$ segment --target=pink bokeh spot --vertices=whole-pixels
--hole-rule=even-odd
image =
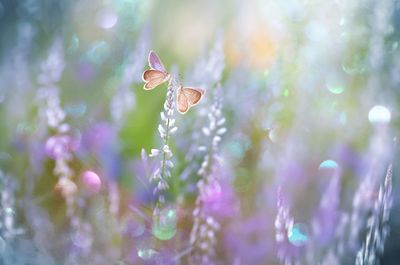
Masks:
[[[94,172],[89,170],[84,172],[83,173],[81,176],[81,180],[86,190],[90,192],[91,193],[98,193],[101,189],[102,183],[100,177]]]

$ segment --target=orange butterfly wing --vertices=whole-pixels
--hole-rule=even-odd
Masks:
[[[168,80],[169,76],[169,74],[168,73],[152,69],[148,70],[146,70],[143,74],[142,78],[145,83],[144,88],[145,90],[149,90],[153,89],[164,82]]]
[[[204,90],[199,88],[185,87],[181,87],[178,92],[177,102],[178,110],[179,112],[183,114],[187,112],[190,107],[196,105],[200,101],[203,96],[205,92]]]
[[[205,92],[204,90],[200,88],[184,87],[182,90],[186,97],[190,106],[196,105],[201,99],[203,96]]]
[[[183,114],[187,112],[189,108],[189,105],[188,100],[185,94],[182,89],[179,89],[177,99],[177,108],[180,113]]]

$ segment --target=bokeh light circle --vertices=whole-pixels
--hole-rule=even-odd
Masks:
[[[176,227],[177,221],[177,217],[175,209],[171,208],[166,208],[161,210],[159,214],[153,217],[153,219],[152,232],[155,237],[161,240],[169,240],[175,236],[177,228]]]
[[[390,122],[391,120],[391,113],[387,107],[381,105],[377,105],[372,108],[371,109],[368,114],[368,118],[371,124],[386,124]]]
[[[309,233],[308,228],[305,224],[297,223],[288,229],[288,239],[291,244],[295,246],[304,246],[307,242],[309,238]]]

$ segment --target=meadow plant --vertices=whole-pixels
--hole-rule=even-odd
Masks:
[[[290,213],[290,209],[287,202],[282,192],[281,188],[279,188],[277,194],[277,212],[274,225],[275,225],[275,239],[277,247],[277,255],[280,262],[285,265],[290,265],[295,264],[296,260],[290,250],[291,246],[288,240],[288,233],[292,228],[294,224],[294,220]]]
[[[160,165],[152,174],[150,180],[156,184],[153,192],[156,197],[156,205],[154,211],[154,215],[157,216],[162,207],[165,205],[166,201],[164,193],[169,189],[168,179],[171,178],[171,171],[174,165],[171,159],[173,155],[169,146],[172,135],[176,132],[178,128],[175,124],[174,114],[175,104],[175,92],[177,89],[177,80],[173,77],[171,77],[168,83],[167,95],[164,104],[164,109],[160,114],[161,122],[158,126],[158,131],[162,140],[162,147],[159,149],[151,149],[150,157],[160,156]]]
[[[220,225],[207,209],[207,204],[219,199],[221,192],[221,187],[217,169],[220,167],[221,159],[219,152],[219,145],[221,141],[221,136],[227,132],[224,126],[226,120],[222,115],[222,101],[221,88],[214,91],[214,101],[208,113],[209,125],[202,128],[203,135],[208,140],[205,146],[199,146],[199,150],[205,153],[201,166],[197,173],[200,177],[197,183],[198,193],[195,203],[193,214],[194,221],[190,237],[190,243],[193,249],[191,256],[191,264],[214,264],[215,254],[215,249],[217,245],[217,235]]]
[[[62,53],[62,47],[59,40],[54,42],[46,60],[41,65],[41,72],[38,78],[38,83],[42,86],[39,90],[38,97],[43,105],[42,112],[46,119],[48,128],[55,133],[46,140],[45,147],[46,154],[55,161],[54,175],[58,177],[56,188],[66,200],[67,206],[67,215],[71,218],[74,214],[75,194],[77,191],[77,187],[73,180],[74,173],[69,164],[73,157],[72,153],[74,146],[72,137],[68,134],[70,131],[70,125],[65,122],[66,114],[61,106],[60,97],[60,90],[56,83],[61,79],[62,73],[64,69],[64,61]]]
[[[299,264],[326,265],[398,265],[399,241],[398,158],[400,62],[400,5],[394,0],[280,1],[134,1],[0,1],[0,264],[9,265],[220,265]],[[160,58],[174,65],[166,69]]]
[[[392,165],[389,165],[387,171],[383,184],[379,188],[377,199],[374,203],[373,209],[367,221],[367,230],[365,238],[361,248],[357,253],[356,261],[356,265],[372,264],[370,265],[380,264],[377,255],[383,254],[385,242],[390,230],[388,223],[392,206],[392,178],[393,172]]]

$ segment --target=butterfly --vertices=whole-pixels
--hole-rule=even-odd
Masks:
[[[203,96],[204,96],[205,92],[204,90],[200,88],[190,87],[184,87],[181,85],[177,92],[177,107],[178,111],[182,114],[186,113],[189,109],[191,107],[199,103]]]
[[[172,77],[166,70],[163,64],[157,55],[154,51],[150,51],[148,58],[149,70],[144,71],[142,78],[145,83],[144,86],[144,90],[150,90],[167,81]],[[181,85],[177,92],[177,107],[178,111],[182,114],[186,113],[189,109],[191,107],[199,103],[205,93],[204,89],[192,87],[184,87]]]
[[[150,69],[145,71],[144,72],[142,76],[143,81],[145,82],[144,87],[145,90],[150,90],[167,81],[170,79],[170,75],[166,70],[163,64],[157,55],[154,51],[150,51],[150,52],[148,56],[148,62]]]

